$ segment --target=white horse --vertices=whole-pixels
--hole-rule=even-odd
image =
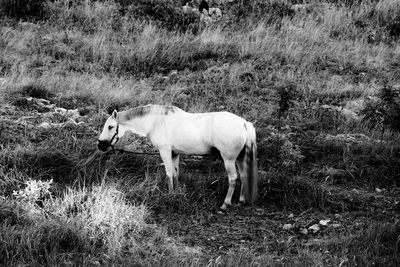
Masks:
[[[229,178],[229,188],[223,204],[220,209],[225,211],[231,204],[231,199],[236,185],[237,173],[235,163],[236,161],[241,180],[240,202],[251,204],[256,200],[258,185],[256,150],[256,136],[253,124],[234,114],[227,112],[193,113],[186,112],[179,108],[172,106],[148,105],[134,108],[121,112],[114,111],[105,124],[98,140],[98,148],[104,152],[111,146],[112,148],[127,131],[149,138],[152,144],[158,149],[166,170],[166,174],[169,179],[169,191],[173,190],[174,179],[177,186],[179,171],[179,154],[198,155],[207,154],[216,149],[220,152]]]

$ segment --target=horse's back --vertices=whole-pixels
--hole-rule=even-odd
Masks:
[[[169,140],[173,149],[179,153],[192,154],[206,154],[215,148],[219,150],[221,154],[225,154],[229,156],[233,156],[240,152],[246,140],[246,134],[244,126],[245,120],[235,114],[228,112],[191,113],[180,110],[167,116],[166,115],[164,123],[165,128],[161,131],[165,136],[165,141]]]
[[[246,121],[242,118],[232,113],[228,112],[214,112],[211,116],[213,117],[213,121],[211,129],[212,131],[212,137],[214,146],[223,154],[224,154],[228,157],[232,157],[236,158],[238,154],[244,146],[246,142],[247,135],[245,125]]]

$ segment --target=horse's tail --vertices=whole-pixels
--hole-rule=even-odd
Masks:
[[[252,123],[246,121],[244,125],[247,133],[245,148],[244,159],[243,158],[245,176],[246,176],[244,183],[244,190],[246,203],[253,204],[257,200],[258,192],[258,178],[257,155],[256,132]]]

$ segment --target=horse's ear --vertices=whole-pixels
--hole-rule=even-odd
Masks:
[[[112,117],[112,118],[116,119],[117,117],[117,110],[114,109],[114,110],[111,115]]]

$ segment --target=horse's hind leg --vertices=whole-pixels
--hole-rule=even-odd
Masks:
[[[234,190],[236,185],[237,175],[235,163],[235,159],[227,159],[223,156],[224,161],[226,170],[228,174],[229,184],[229,186],[226,197],[223,204],[220,208],[220,209],[224,211],[226,210],[228,206],[231,206],[231,201]]]
[[[239,201],[240,204],[244,204],[246,202],[245,199],[245,183],[247,183],[247,174],[246,172],[244,158],[239,156],[237,162],[238,170],[241,182],[241,187]]]
[[[175,188],[177,188],[179,187],[178,183],[179,171],[179,158],[180,158],[178,154],[176,154],[172,153],[173,170],[173,175],[175,186]]]
[[[173,185],[174,169],[172,157],[172,151],[169,149],[160,149],[160,155],[164,164],[166,172],[166,174],[169,180],[168,186],[169,188],[169,192],[173,192]]]

